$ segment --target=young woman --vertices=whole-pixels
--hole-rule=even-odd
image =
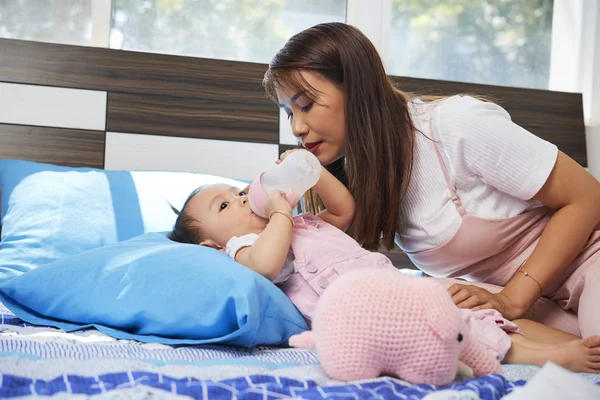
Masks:
[[[342,158],[349,189],[356,202],[355,220],[349,231],[366,249],[377,249],[382,244],[390,248],[395,241],[420,269],[433,276],[465,279],[502,286],[495,294],[479,286],[455,283],[448,287],[454,301],[460,308],[495,309],[511,320],[525,316],[543,295],[554,303],[554,311],[541,316],[531,312],[526,315],[542,322],[583,337],[600,334],[600,313],[595,309],[600,302],[600,231],[595,228],[600,222],[600,183],[554,145],[535,136],[512,122],[507,112],[498,105],[467,96],[457,96],[430,101],[404,93],[387,78],[381,59],[372,43],[357,29],[343,23],[329,23],[315,26],[292,37],[271,61],[264,82],[268,93],[288,114],[293,132],[303,146],[315,154],[323,165],[329,165]],[[569,319],[568,313],[577,314],[577,318]]]

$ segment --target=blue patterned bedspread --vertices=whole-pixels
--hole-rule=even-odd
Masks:
[[[507,369],[505,376],[493,375],[468,380],[439,388],[428,385],[412,385],[393,378],[382,378],[366,381],[346,383],[331,381],[324,374],[313,351],[296,349],[259,348],[248,350],[214,346],[170,346],[115,340],[93,330],[75,333],[67,333],[53,328],[33,327],[4,311],[0,316],[0,398],[23,399],[59,395],[63,397],[128,398],[176,399],[181,398],[210,399],[279,399],[283,398],[322,399],[421,399],[434,394],[435,398],[470,399],[498,399],[509,393],[515,388],[526,384],[526,379],[535,373],[536,368],[521,366],[521,370]]]
[[[180,395],[187,396],[197,399],[278,399],[290,397],[306,399],[421,399],[433,392],[445,391],[454,399],[466,398],[497,399],[508,393],[516,386],[524,385],[524,381],[510,382],[501,376],[496,375],[488,376],[456,384],[443,388],[437,388],[427,385],[410,385],[393,379],[383,378],[371,381],[351,384],[319,386],[315,381],[303,381],[282,377],[266,375],[252,375],[217,381],[188,378],[177,379],[160,374],[137,371],[126,371],[95,376],[65,375],[59,376],[51,380],[39,380],[25,378],[3,373],[0,391],[0,398],[16,398],[34,395],[45,396],[64,394],[100,395],[115,391],[138,389],[131,392],[144,396],[154,392],[152,397],[156,397],[156,390],[163,392],[165,397]]]

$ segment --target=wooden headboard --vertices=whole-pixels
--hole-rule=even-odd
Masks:
[[[279,132],[279,110],[266,96],[261,84],[267,65],[261,64],[145,53],[4,39],[0,39],[0,158],[14,158],[74,166],[87,166],[110,169],[141,169],[184,170],[215,174],[241,179],[251,179],[274,160],[287,147]],[[422,94],[441,94],[472,93],[486,95],[508,110],[514,121],[539,136],[553,143],[583,166],[587,166],[582,96],[578,94],[399,77],[392,77],[403,90]]]

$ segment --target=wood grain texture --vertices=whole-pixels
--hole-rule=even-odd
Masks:
[[[475,84],[434,80],[398,77],[391,77],[401,90],[421,95],[452,95],[462,93],[479,95],[488,98],[506,109],[514,122],[540,137],[557,145],[559,149],[585,167],[587,163],[585,131],[582,96],[578,93],[569,93],[541,90]]]
[[[203,98],[207,100],[237,100],[241,102],[255,102],[268,106],[271,112],[275,111],[262,86],[262,79],[268,66],[264,64],[210,59],[128,51],[7,39],[0,39],[0,53],[2,57],[0,67],[0,81],[103,90],[117,92],[142,93]]]
[[[261,81],[268,66],[261,64],[166,55],[5,39],[0,39],[0,81],[75,88],[103,90],[109,92],[107,122],[109,130],[177,136],[278,143],[278,108],[267,98]]]
[[[279,139],[277,111],[273,105],[270,113],[266,113],[262,106],[255,103],[249,103],[242,106],[235,100],[221,101],[216,101],[199,98],[190,98],[127,93],[109,92],[108,96],[107,119],[107,130],[109,131],[211,139],[256,142],[277,144]]]
[[[104,168],[104,160],[105,132],[99,131],[80,130],[0,124],[0,158],[18,159],[77,167],[85,167]]]

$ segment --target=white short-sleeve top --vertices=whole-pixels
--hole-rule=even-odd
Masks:
[[[253,246],[260,236],[257,234],[252,233],[237,237],[233,237],[227,242],[225,251],[234,261],[239,250],[243,248]],[[282,283],[288,280],[298,269],[294,261],[294,257],[290,250],[280,273],[272,282],[276,284]]]
[[[424,103],[417,100],[410,105],[411,116],[416,127],[422,134],[417,131],[412,175],[406,197],[400,206],[401,210],[400,232],[396,236],[396,242],[403,250],[411,252],[425,250],[441,246],[457,232],[462,219],[453,202],[433,143],[429,138],[435,139],[452,184],[467,212],[480,217],[494,219],[511,217],[540,206],[533,196],[542,188],[554,166],[558,153],[556,146],[534,135],[511,121],[510,115],[498,105],[466,96],[455,96],[438,102]]]

